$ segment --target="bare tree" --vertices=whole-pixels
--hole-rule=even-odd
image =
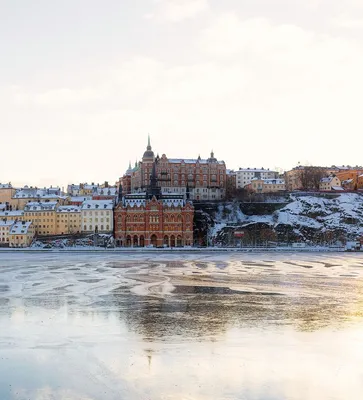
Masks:
[[[301,177],[300,175],[301,180],[302,188],[306,190],[318,190],[319,188],[320,183],[321,179],[322,178],[326,175],[326,171],[324,168],[320,167],[308,166],[309,167],[304,167],[301,171]]]

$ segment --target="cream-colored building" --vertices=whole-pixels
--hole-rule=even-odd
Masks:
[[[342,187],[340,179],[336,176],[334,175],[330,175],[332,176],[325,177],[320,180],[319,190],[324,191],[340,190],[344,190]]]
[[[1,211],[0,214],[0,219],[2,220],[6,219],[7,220],[15,221],[19,220],[20,221],[25,220],[24,215],[24,211],[22,210],[18,210],[20,211]]]
[[[9,247],[29,247],[34,239],[35,233],[35,229],[31,221],[20,221],[14,223],[11,228],[9,232]]]
[[[81,208],[78,206],[74,206],[71,205],[67,206],[59,206],[56,211],[56,234],[73,234],[81,232]]]
[[[113,231],[113,200],[90,200],[84,202],[81,207],[81,224],[82,232],[87,233],[93,232],[104,233],[109,233]]]
[[[269,179],[274,179],[278,177],[278,172],[267,169],[261,168],[240,168],[234,172],[236,176],[236,189],[244,188],[252,182],[252,180],[258,179],[262,180]]]
[[[9,233],[12,226],[14,225],[14,221],[10,220],[0,220],[0,247],[5,247],[9,246]]]
[[[285,180],[281,179],[253,179],[249,185],[245,186],[245,188],[249,191],[257,193],[268,193],[281,192],[286,190]]]
[[[37,235],[53,235],[57,234],[57,215],[56,211],[59,206],[59,202],[30,202],[25,205],[24,211],[24,220],[32,222]]]

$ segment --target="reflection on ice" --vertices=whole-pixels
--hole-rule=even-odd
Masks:
[[[191,400],[218,399],[361,399],[363,384],[361,379],[363,320],[363,285],[362,262],[358,256],[340,254],[268,254],[268,261],[265,254],[208,254],[174,255],[158,253],[151,256],[99,255],[6,254],[0,261],[0,399],[64,400],[157,399]]]

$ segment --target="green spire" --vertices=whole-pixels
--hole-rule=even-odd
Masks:
[[[149,133],[148,135],[148,143],[147,150],[151,150],[150,135]]]

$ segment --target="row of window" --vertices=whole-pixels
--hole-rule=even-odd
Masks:
[[[89,229],[88,230],[91,231],[95,230],[97,228],[98,230],[98,226],[95,227],[91,225],[89,225]],[[101,231],[105,230],[104,227],[104,225],[101,225],[99,229],[101,230],[99,231]],[[110,229],[109,225],[106,225],[106,229],[108,232]],[[87,231],[87,226],[85,224],[84,227],[84,231]]]

